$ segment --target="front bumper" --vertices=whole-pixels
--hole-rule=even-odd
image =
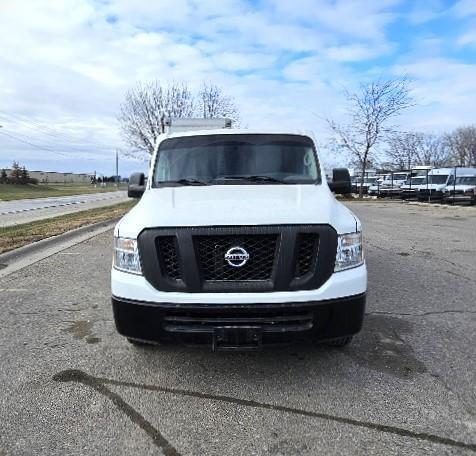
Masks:
[[[475,201],[476,201],[476,196],[472,195],[462,194],[451,194],[447,195],[444,195],[443,200],[448,203],[459,202],[464,202],[471,203]]]
[[[403,199],[409,200],[412,199],[417,199],[418,195],[418,190],[414,189],[402,189],[400,193],[400,197]]]
[[[434,200],[438,201],[442,201],[443,197],[443,192],[439,190],[419,190],[417,195],[419,201],[434,201]]]
[[[400,196],[401,191],[400,188],[396,188],[395,187],[391,188],[381,188],[380,191],[380,196],[383,197],[396,197]]]
[[[112,305],[116,327],[119,333],[129,338],[147,341],[168,341],[173,340],[191,343],[199,343],[212,344],[216,330],[224,328],[243,329],[252,328],[260,333],[260,344],[288,342],[298,339],[324,340],[352,335],[361,330],[365,310],[366,294],[362,294],[330,300],[303,302],[230,304],[188,303],[142,302],[113,296]]]
[[[268,292],[210,292],[204,293],[166,292],[158,290],[149,283],[144,276],[126,273],[113,268],[111,272],[111,287],[112,295],[117,297],[135,301],[157,303],[175,303],[179,305],[186,303],[195,304],[205,303],[210,304],[251,304],[256,303],[269,304],[295,302],[325,301],[342,297],[358,295],[366,292],[367,286],[367,269],[365,264],[355,268],[333,273],[329,279],[317,289],[311,290]]]

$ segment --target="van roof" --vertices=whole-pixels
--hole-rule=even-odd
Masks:
[[[442,175],[455,174],[455,168],[456,170],[456,175],[459,176],[466,175],[464,174],[471,175],[476,175],[476,168],[452,167],[448,167],[446,168],[440,168],[434,169],[429,172],[429,175]]]
[[[222,135],[255,134],[274,134],[293,135],[304,136],[312,138],[312,135],[308,132],[300,130],[255,129],[231,128],[222,128],[220,129],[213,129],[190,131],[186,131],[173,133],[164,135],[164,138],[171,138],[192,136],[213,135]]]

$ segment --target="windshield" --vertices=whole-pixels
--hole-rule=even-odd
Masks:
[[[393,177],[394,180],[403,180],[407,179],[408,175],[406,174],[394,174]]]
[[[430,184],[446,184],[446,183],[448,179],[448,175],[430,175],[428,178],[429,185]]]
[[[464,176],[462,177],[458,177],[456,180],[456,184],[467,185],[476,185],[476,176]]]
[[[235,135],[205,135],[166,139],[160,144],[154,175],[153,186],[166,185],[178,185],[252,182],[257,183],[313,184],[321,182],[316,154],[311,139],[303,136],[293,135],[239,134]]]
[[[405,181],[405,185],[420,185],[425,184],[426,180],[424,177],[413,177],[415,178],[408,179]]]
[[[432,170],[428,169],[423,169],[421,170],[412,170],[412,175],[415,176],[425,176]]]

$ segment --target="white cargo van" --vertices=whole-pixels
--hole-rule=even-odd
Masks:
[[[406,182],[400,187],[400,198],[408,200],[417,198],[417,193],[419,189],[425,186],[426,182],[426,176],[417,176],[412,177],[408,178]]]
[[[362,249],[361,223],[349,209],[335,199],[332,192],[347,193],[351,190],[348,170],[335,169],[333,182],[327,184],[314,141],[306,134],[226,129],[163,134],[156,146],[146,186],[143,173],[131,175],[128,196],[141,198],[139,202],[115,227],[112,275],[112,304],[117,330],[134,344],[157,343],[176,340],[211,344],[215,350],[255,349],[264,344],[305,337],[313,341],[325,341],[340,346],[347,344],[361,328],[364,314],[367,283],[367,272]]]
[[[396,172],[389,175],[384,179],[380,187],[380,192],[379,196],[384,197],[392,197],[400,195],[400,188],[406,181],[410,174],[409,172]]]
[[[432,169],[428,174],[428,178],[426,184],[419,187],[418,194],[418,200],[423,201],[438,201],[442,203],[445,189],[452,186],[455,178],[466,175],[476,173],[476,168],[450,167],[452,168],[440,168]]]
[[[448,185],[443,191],[443,200],[447,203],[463,203],[476,204],[476,169],[466,168],[462,168],[463,175],[458,175],[451,185]]]

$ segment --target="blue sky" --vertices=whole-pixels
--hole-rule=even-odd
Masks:
[[[0,9],[0,28],[3,32],[0,56],[0,167],[8,166],[14,158],[31,169],[113,173],[115,148],[128,152],[128,145],[122,141],[116,118],[125,91],[140,80],[187,81],[194,90],[204,81],[218,83],[237,101],[245,127],[312,130],[323,145],[329,136],[323,116],[346,122],[342,87],[354,88],[372,79],[406,75],[413,80],[413,94],[419,104],[399,119],[401,128],[439,133],[476,122],[476,0],[446,1],[441,0],[413,1],[384,0],[374,1],[295,0],[291,1],[203,0],[148,1],[144,0],[65,0],[61,1],[24,0],[1,4]],[[120,170],[124,175],[145,165],[122,154]],[[324,159],[330,163],[344,161],[327,153],[324,147]]]

